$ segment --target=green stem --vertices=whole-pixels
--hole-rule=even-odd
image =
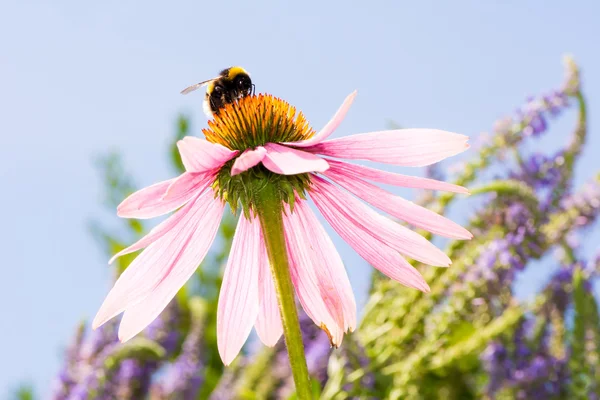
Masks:
[[[584,278],[583,273],[580,268],[576,268],[573,274],[573,288],[574,318],[571,339],[571,343],[572,353],[570,357],[569,362],[573,376],[573,378],[569,387],[570,393],[570,398],[577,399],[584,399],[588,398],[589,392],[590,372],[588,367],[585,362],[586,324],[585,318],[586,314],[585,310],[586,306],[586,295],[584,287]]]
[[[296,388],[298,400],[312,399],[309,376],[295,300],[294,291],[291,279],[284,232],[282,201],[274,185],[267,183],[261,190],[256,193],[255,203],[257,212],[261,225],[273,277],[282,319],[284,332],[292,373]]]

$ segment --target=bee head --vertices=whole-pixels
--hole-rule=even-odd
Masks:
[[[236,93],[238,98],[241,97],[252,94],[253,85],[249,73],[243,68],[238,66],[234,66],[224,70],[219,73],[228,87],[229,90]]]
[[[248,72],[240,66],[234,66],[221,71],[218,77],[201,83],[206,83],[207,87],[204,105],[204,112],[211,118],[218,114],[220,109],[227,104],[231,104],[245,97],[253,94],[254,90],[254,86]]]

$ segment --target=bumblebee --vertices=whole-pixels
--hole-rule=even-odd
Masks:
[[[254,85],[251,80],[249,74],[244,68],[238,66],[234,66],[221,71],[218,77],[201,82],[188,87],[181,92],[181,94],[187,94],[200,88],[200,87],[207,86],[203,108],[207,116],[211,118],[218,114],[220,109],[224,107],[227,103],[232,103],[242,98],[250,95],[254,93]]]

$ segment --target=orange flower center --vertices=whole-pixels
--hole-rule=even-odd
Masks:
[[[242,151],[269,143],[292,142],[307,139],[313,136],[315,132],[310,126],[302,112],[297,112],[295,108],[283,100],[267,94],[260,94],[246,97],[225,106],[213,120],[209,121],[209,128],[202,130],[208,141],[226,146],[230,149]]]

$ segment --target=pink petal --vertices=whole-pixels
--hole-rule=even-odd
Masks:
[[[189,236],[181,238],[183,242],[177,241],[180,249],[169,256],[163,256],[161,260],[168,260],[169,264],[163,263],[159,259],[157,263],[162,265],[166,273],[143,300],[127,308],[120,323],[118,335],[121,342],[127,341],[148,326],[165,308],[193,274],[206,255],[214,240],[219,227],[224,208],[224,204],[208,195],[210,201],[207,205],[199,204],[198,208],[200,212],[190,218],[193,228]],[[148,271],[143,280],[152,279]]]
[[[146,247],[162,237],[173,229],[175,229],[180,222],[191,210],[195,203],[194,201],[190,201],[183,207],[151,230],[150,232],[135,243],[117,253],[110,259],[109,264],[119,257],[137,251]]]
[[[262,161],[265,167],[275,173],[285,175],[292,175],[309,172],[323,172],[329,168],[327,161],[313,154],[272,143],[265,144],[267,153]]]
[[[429,165],[462,152],[469,147],[467,143],[468,137],[463,135],[434,129],[402,129],[359,134],[326,141],[307,149],[312,152],[339,158],[358,159],[367,160],[404,166],[416,167]]]
[[[332,172],[331,170],[324,173],[329,178],[355,195],[374,206],[395,217],[436,234],[455,239],[471,239],[472,235],[469,231],[450,220],[436,213],[403,198],[392,194],[376,186],[355,177],[351,174],[343,172]]]
[[[429,287],[419,272],[406,261],[396,250],[385,244],[371,235],[360,226],[356,221],[349,217],[344,213],[338,212],[337,207],[329,202],[327,198],[320,196],[316,191],[312,191],[311,195],[317,207],[329,223],[334,229],[358,254],[375,268],[379,270],[387,276],[407,286],[415,288],[425,292],[429,292]]]
[[[320,143],[332,134],[338,127],[345,117],[356,96],[357,90],[348,95],[331,120],[317,133],[312,138],[297,142],[287,142],[282,144],[298,147],[308,147]]]
[[[243,152],[236,160],[233,165],[231,171],[231,176],[234,176],[247,170],[253,167],[262,161],[266,155],[267,151],[264,147],[259,146],[255,149],[248,149]]]
[[[204,190],[214,180],[214,173],[202,174],[186,172],[176,178],[161,182],[140,190],[127,197],[117,208],[117,215],[124,218],[128,218],[147,219],[163,215],[176,209],[185,204],[196,195]]]
[[[294,286],[299,300],[308,316],[320,327],[325,330],[329,337],[332,345],[338,347],[342,341],[345,328],[343,302],[332,279],[328,266],[323,263],[323,256],[319,249],[310,247],[312,243],[307,236],[304,225],[297,212],[292,212],[287,211],[284,216],[284,225],[290,261],[290,270]]]
[[[411,230],[379,214],[352,196],[319,177],[313,175],[311,196],[315,202],[326,203],[330,205],[329,209],[353,222],[357,228],[362,229],[378,240],[399,252],[414,259],[430,265],[449,266],[451,262],[447,255],[432,244],[422,236]]]
[[[364,166],[352,164],[336,160],[328,160],[330,167],[329,171],[343,173],[360,178],[397,186],[410,188],[436,190],[467,194],[469,193],[468,189],[460,186],[432,179],[405,175],[380,170]]]
[[[191,274],[205,255],[203,249],[208,248],[214,239],[211,227],[218,226],[224,205],[220,201],[214,200],[212,193],[206,192],[196,199],[190,209],[170,231],[164,233],[161,238],[149,245],[129,266],[121,275],[107,296],[96,316],[93,323],[94,328],[99,326],[114,316],[144,300],[164,281],[171,281],[170,275],[180,276],[182,271]]]
[[[259,312],[259,273],[261,261],[262,248],[260,224],[257,218],[250,222],[242,215],[239,220],[235,233],[229,258],[225,270],[218,302],[217,319],[217,343],[219,353],[224,364],[228,365],[235,359],[248,337]]]
[[[257,334],[261,341],[267,346],[272,347],[276,344],[283,333],[282,321],[274,284],[264,243],[261,232],[261,246],[259,280],[259,290],[258,294],[259,304],[259,310],[255,326]]]
[[[356,327],[356,304],[352,288],[345,268],[341,258],[329,236],[305,201],[297,201],[295,205],[294,211],[302,222],[304,235],[309,244],[309,250],[315,252],[315,259],[321,259],[321,266],[316,265],[315,268],[318,272],[318,277],[326,282],[331,282],[335,287],[342,302],[342,306],[344,315],[344,331],[353,331]],[[321,278],[321,274],[326,274],[322,277]]]
[[[181,201],[162,202],[162,198],[168,188],[177,178],[174,178],[169,180],[163,181],[137,191],[130,195],[120,203],[117,209],[118,216],[125,218],[151,218],[165,214],[179,207],[190,199],[180,199]]]
[[[188,136],[177,142],[177,144],[185,169],[189,172],[203,172],[218,168],[228,161],[235,157],[239,151],[233,151],[222,145],[214,143],[195,137]]]
[[[171,183],[164,194],[162,200],[168,202],[180,198],[186,198],[202,192],[214,182],[215,173],[213,170],[206,173],[197,173],[185,172],[182,174]]]

